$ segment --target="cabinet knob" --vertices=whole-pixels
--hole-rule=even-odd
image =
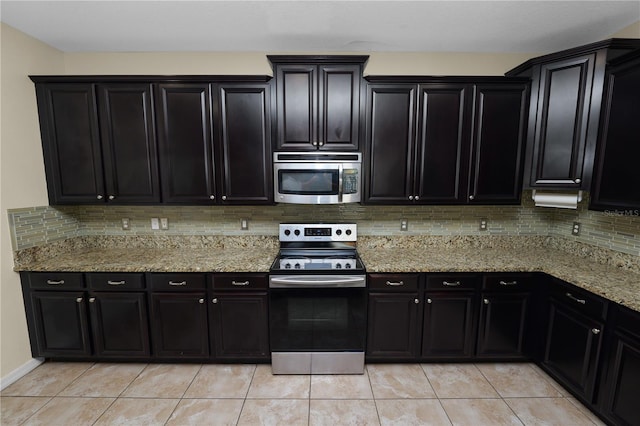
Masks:
[[[204,299],[202,298],[200,299],[199,300],[198,302],[201,304],[204,304]]]
[[[113,195],[109,195],[108,198],[110,200],[114,200],[115,198],[115,196]]]
[[[488,299],[484,298],[486,299],[483,299],[483,303],[486,305],[488,305],[490,303]]]
[[[83,299],[82,297],[78,297],[77,299],[76,297],[76,302],[79,303],[80,303],[84,300]]]
[[[419,304],[419,299],[417,298],[415,298],[414,301],[415,304]]]
[[[89,302],[92,303],[94,303],[96,299],[94,298],[96,297],[91,297],[90,299],[89,297]]]
[[[469,200],[474,200],[474,195],[470,195],[469,198]]]
[[[414,200],[417,200],[415,201],[419,200],[419,196],[417,194],[414,198]]]
[[[226,195],[224,195],[221,197],[224,202],[227,198]]]
[[[313,141],[312,144],[314,146],[318,146],[318,142],[317,141]]]
[[[577,184],[581,183],[581,179],[579,178],[578,178],[573,181]]]
[[[414,198],[413,195],[411,195],[407,198],[412,201],[413,201]]]
[[[215,200],[215,196],[214,195],[210,195],[209,199],[210,197],[210,200]]]
[[[598,335],[601,331],[601,330],[597,328],[594,328],[591,330],[594,335]]]
[[[427,298],[427,300],[426,300],[428,304],[432,304],[433,301],[431,300],[433,299]]]
[[[215,299],[212,299],[212,303],[217,304],[218,303],[218,299],[217,298],[213,298]]]
[[[103,196],[101,195],[97,195],[97,199],[99,200],[103,199]]]
[[[317,144],[320,146],[324,146],[325,143],[322,141],[321,141]]]

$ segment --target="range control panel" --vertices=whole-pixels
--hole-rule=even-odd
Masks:
[[[306,242],[310,241],[317,242],[346,241],[357,241],[357,224],[279,224],[279,240],[282,242]]]

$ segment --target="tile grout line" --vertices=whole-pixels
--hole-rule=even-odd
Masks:
[[[178,398],[178,401],[172,410],[170,414],[164,424],[166,426],[171,419],[171,418],[182,401],[187,392],[192,385],[198,375],[202,370],[204,364],[200,364],[200,366],[198,370],[194,375],[182,394],[182,396]]]
[[[140,375],[148,368],[149,364],[147,362],[146,365],[140,371],[124,388],[114,399],[109,405],[96,419],[92,424],[92,426],[98,423],[98,422],[111,407],[121,398],[123,394]]]

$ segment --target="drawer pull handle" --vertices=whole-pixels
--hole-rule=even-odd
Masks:
[[[386,285],[389,286],[402,286],[405,284],[403,283],[405,282],[401,281],[396,282],[386,281]]]
[[[594,335],[598,335],[601,331],[601,330],[597,328],[594,328],[591,330]]]
[[[509,286],[516,285],[519,283],[515,280],[511,281],[504,281],[502,280],[498,283],[503,286]]]
[[[243,282],[233,280],[232,283],[232,285],[237,286],[246,286],[250,284],[250,282],[248,280]]]
[[[76,302],[79,303],[80,303],[84,300],[83,299],[82,297],[78,297],[77,299],[76,297]]]
[[[91,303],[95,303],[95,299],[96,301],[95,297],[91,297],[90,299],[89,297],[89,302]]]
[[[183,286],[187,285],[187,282],[185,281],[177,282],[171,281],[170,280],[168,284],[172,286]]]
[[[106,282],[110,285],[115,286],[123,285],[127,283],[126,282],[125,280],[119,281],[113,281],[109,280]]]
[[[459,281],[450,282],[446,281],[444,281],[441,283],[445,286],[449,286],[451,287],[460,286],[461,284],[461,282]]]
[[[48,280],[45,282],[49,285],[61,285],[65,283],[65,281],[63,280],[53,281],[55,280]]]
[[[572,295],[571,293],[567,292],[566,295],[569,298],[573,300],[578,303],[585,305],[586,304],[586,300],[584,299],[580,299]]]
[[[484,304],[487,305],[491,302],[489,300],[485,298],[486,299],[483,299]]]

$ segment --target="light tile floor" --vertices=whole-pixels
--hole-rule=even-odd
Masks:
[[[364,375],[317,375],[273,376],[268,365],[55,363],[47,362],[1,392],[1,425],[74,425],[335,425],[535,425],[588,426],[604,424],[535,365],[526,363],[506,364],[368,364]]]

